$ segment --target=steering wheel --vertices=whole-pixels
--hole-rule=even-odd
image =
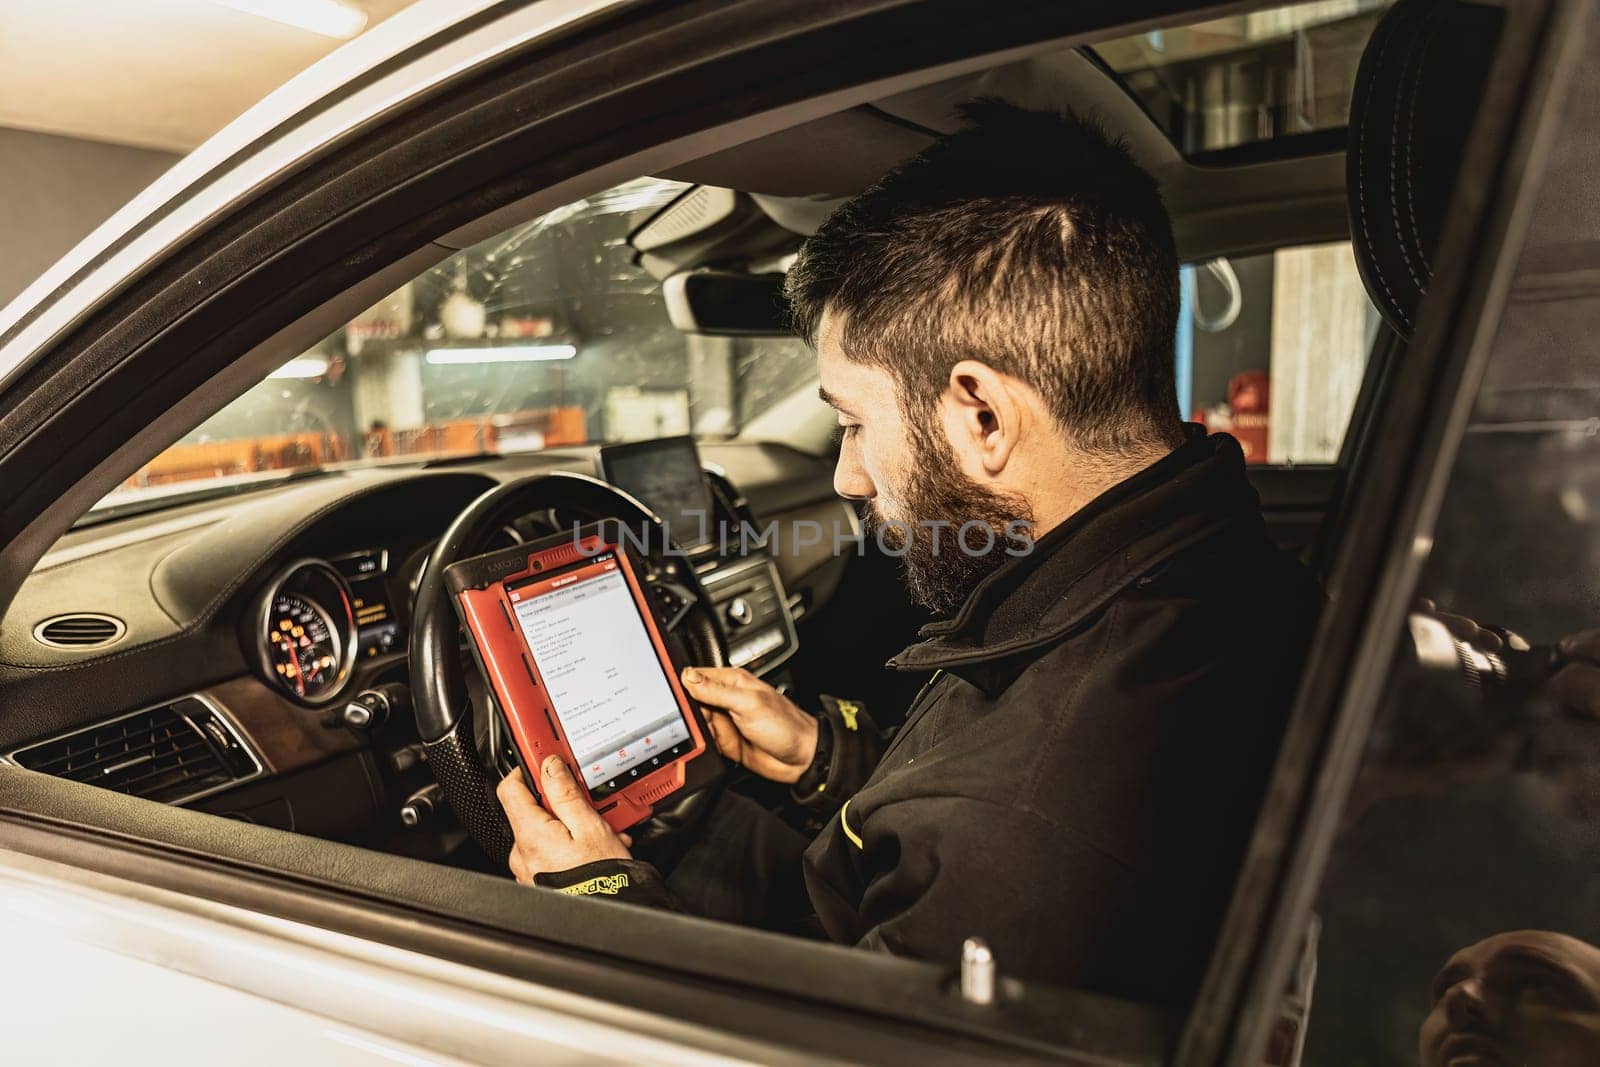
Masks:
[[[519,517],[542,511],[619,521],[628,531],[644,533],[644,584],[655,597],[667,589],[677,602],[663,635],[675,657],[712,667],[726,664],[726,648],[711,615],[710,603],[691,565],[670,559],[662,520],[635,498],[598,479],[575,473],[556,472],[519,479],[486,491],[457,516],[431,553],[417,587],[409,646],[412,703],[427,762],[450,805],[470,835],[494,861],[506,862],[513,843],[512,831],[494,791],[501,777],[513,764],[503,735],[485,704],[489,690],[485,681],[477,705],[469,697],[467,661],[461,646],[461,627],[442,575],[446,566],[488,551],[493,537]],[[718,784],[685,795],[630,832],[637,846],[688,836],[714,801]]]

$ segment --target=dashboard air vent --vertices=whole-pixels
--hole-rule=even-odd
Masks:
[[[26,746],[9,754],[9,760],[21,767],[158,801],[179,804],[260,774],[263,768],[228,723],[210,704],[196,697],[189,697]]]
[[[108,615],[87,613],[74,613],[56,616],[42,622],[35,628],[34,637],[40,643],[53,647],[77,650],[95,648],[111,644],[121,638],[127,629],[120,619]]]

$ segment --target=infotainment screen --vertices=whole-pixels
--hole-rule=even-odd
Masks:
[[[665,674],[614,551],[609,551],[541,577],[505,587],[508,598],[562,731],[592,796],[597,799],[688,752],[692,746],[691,732]]]
[[[711,498],[693,437],[684,436],[606,446],[599,451],[600,475],[612,484],[637,498],[663,519],[672,542],[679,548],[688,549],[711,543],[714,539]]]

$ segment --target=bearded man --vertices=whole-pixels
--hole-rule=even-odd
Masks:
[[[834,487],[864,504],[869,527],[902,559],[911,596],[942,616],[889,665],[934,674],[889,742],[853,702],[828,700],[815,716],[740,669],[688,669],[683,676],[724,754],[830,818],[789,875],[829,939],[952,964],[969,936],[985,938],[1005,973],[1166,1004],[1190,998],[1207,961],[1256,814],[1321,597],[1309,575],[1270,544],[1237,442],[1180,421],[1173,379],[1179,273],[1172,229],[1154,179],[1088,124],[983,101],[965,108],[968,123],[841,207],[805,244],[786,281],[797,331],[817,348],[821,397],[836,409],[843,432]],[[544,813],[516,777],[500,789],[519,841],[511,863],[520,879],[556,889],[586,885],[600,872],[627,872],[635,898],[665,900],[658,877],[605,828],[558,766]],[[740,881],[752,855],[782,855],[725,834],[696,870]],[[783,864],[766,863],[767,896],[784,897]],[[1014,534],[1025,526],[1034,538],[1020,550]]]

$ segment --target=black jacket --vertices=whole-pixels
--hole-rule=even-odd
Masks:
[[[936,672],[885,749],[866,712],[847,701],[824,701],[833,747],[826,783],[802,802],[836,812],[804,855],[805,888],[830,939],[954,964],[966,936],[986,938],[1003,973],[1157,1002],[1186,1000],[1204,969],[1273,760],[1322,594],[1305,570],[1270,545],[1237,442],[1193,432],[1186,445],[1110,490],[979,583],[954,618],[931,624],[890,666]]]

